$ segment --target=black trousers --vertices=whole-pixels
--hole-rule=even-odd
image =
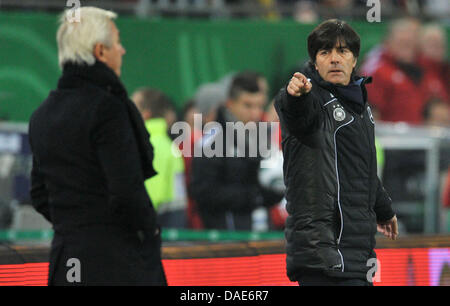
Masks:
[[[343,278],[331,277],[321,273],[312,273],[310,274],[305,274],[300,277],[298,282],[300,286],[373,286],[373,283],[366,281],[368,280],[361,279]]]
[[[55,231],[50,254],[49,275],[48,282],[49,286],[166,286],[167,282],[161,260],[161,237],[139,237],[137,233],[121,227],[106,225],[92,225],[87,227],[69,231]]]

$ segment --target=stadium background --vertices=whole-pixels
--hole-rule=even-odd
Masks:
[[[117,21],[123,44],[127,50],[124,60],[122,79],[130,93],[138,87],[150,85],[167,93],[179,107],[194,94],[199,85],[219,79],[231,72],[249,69],[263,73],[269,81],[271,96],[282,86],[294,66],[308,58],[305,43],[306,37],[316,24],[301,24],[290,18],[222,18],[218,19],[181,17],[140,17],[124,13]],[[55,86],[60,73],[58,65],[55,35],[57,27],[57,7],[49,10],[16,8],[5,9],[0,6],[0,102],[0,142],[0,153],[15,155],[14,170],[0,177],[0,200],[9,205],[13,203],[23,211],[28,201],[27,195],[29,166],[29,151],[26,135],[26,125],[31,113]],[[165,230],[163,234],[163,254],[169,285],[292,285],[285,276],[283,232],[260,233],[180,230]],[[450,246],[449,227],[444,222],[428,231],[423,224],[394,244],[378,236],[377,252],[382,266],[377,285],[430,285],[449,284],[450,264]],[[52,233],[47,227],[40,228],[23,222],[20,226],[5,227],[0,232],[0,285],[45,285],[47,264],[46,258]],[[383,39],[388,22],[370,23],[363,19],[352,17],[350,23],[362,37],[361,61],[366,53]],[[435,196],[435,212],[438,218],[445,218],[447,212],[440,207],[440,198]],[[423,204],[415,218],[421,222],[429,203]],[[447,38],[450,43],[450,28],[447,24]],[[450,137],[441,141],[448,144]]]
[[[140,86],[149,84],[166,92],[172,97],[179,107],[194,94],[198,86],[204,83],[218,80],[229,73],[245,69],[257,70],[267,76],[273,95],[283,83],[295,64],[308,58],[305,41],[308,34],[315,25],[300,24],[291,20],[275,22],[244,20],[217,21],[193,20],[143,20],[125,16],[118,19],[117,24],[120,29],[122,41],[127,51],[124,60],[122,79],[130,93]],[[9,120],[27,122],[32,112],[54,87],[60,74],[57,60],[57,49],[55,41],[55,35],[57,28],[57,18],[55,14],[37,13],[4,13],[0,15],[0,36],[2,64],[0,68],[0,85],[9,95],[2,98],[2,112]],[[362,55],[380,41],[384,34],[386,27],[385,23],[352,22],[352,24],[362,37]]]

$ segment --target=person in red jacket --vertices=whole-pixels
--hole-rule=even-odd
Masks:
[[[450,105],[450,65],[448,61],[446,61],[447,48],[446,43],[447,40],[445,31],[442,27],[436,24],[430,24],[422,27],[420,38],[420,56],[418,62],[424,71],[424,81],[427,95],[427,99],[431,99],[436,98],[445,102]]]
[[[183,158],[185,167],[185,183],[187,188],[189,186],[190,176],[191,171],[192,157],[194,153],[194,145],[197,140],[201,139],[202,135],[202,131],[197,129],[194,123],[194,116],[198,111],[195,104],[195,102],[193,99],[186,102],[183,111],[183,120],[189,124],[191,131],[189,135],[186,136],[190,138],[190,140],[186,142],[181,142],[179,146],[181,152],[188,152],[188,154],[183,154]],[[201,220],[196,209],[196,204],[188,194],[187,213],[188,223],[188,227],[192,229],[202,229],[203,225]],[[185,145],[189,146],[186,151]]]
[[[417,65],[418,42],[417,38],[419,29],[417,21],[413,19],[402,19],[395,21],[391,26],[387,38],[383,44],[383,48],[375,65],[371,70],[371,76],[374,78],[372,84],[367,84],[368,100],[380,115],[380,120],[394,122],[402,121],[413,124],[418,124],[422,123],[422,112],[426,99],[426,91],[423,82],[424,71]]]

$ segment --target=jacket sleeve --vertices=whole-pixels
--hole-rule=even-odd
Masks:
[[[322,114],[320,106],[312,91],[299,97],[295,97],[288,94],[286,88],[282,88],[276,97],[274,106],[280,119],[281,125],[285,127],[290,134],[298,138],[313,133],[319,126]]]
[[[131,228],[135,230],[142,230],[150,233],[154,233],[156,229],[156,213],[144,186],[144,177],[136,140],[131,124],[125,104],[115,98],[101,102],[97,109],[92,130],[92,140],[94,144],[98,159],[104,172],[109,195],[109,201],[110,209]]]
[[[35,157],[33,156],[31,175],[31,187],[30,191],[31,203],[33,207],[49,221],[51,222],[51,218],[50,213],[48,197],[48,191],[46,187],[44,177],[40,170],[37,162]]]
[[[378,177],[377,178],[377,186],[376,199],[374,209],[375,212],[377,217],[377,222],[384,222],[389,220],[394,217],[395,213],[392,208],[392,201],[382,184]]]

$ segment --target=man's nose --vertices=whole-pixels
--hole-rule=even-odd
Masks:
[[[262,109],[257,108],[252,111],[252,121],[253,121],[257,122],[261,120],[262,115],[263,111]]]
[[[337,51],[333,49],[331,52],[331,54],[330,59],[331,63],[339,63],[340,59],[340,57]]]

